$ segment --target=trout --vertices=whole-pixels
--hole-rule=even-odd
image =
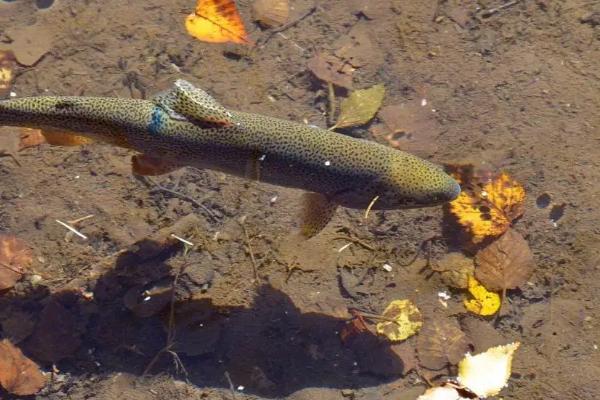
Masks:
[[[140,175],[161,175],[186,166],[210,169],[266,183],[305,190],[304,215],[302,225],[303,234],[310,238],[326,226],[338,206],[356,209],[386,210],[435,206],[455,199],[461,191],[459,184],[439,167],[415,156],[368,140],[354,138],[316,127],[266,116],[227,109],[207,93],[184,80],[177,80],[172,88],[148,100],[102,97],[43,96],[0,100],[0,125],[40,128],[50,144],[71,145],[99,141],[130,149],[139,153],[132,157],[132,173]]]

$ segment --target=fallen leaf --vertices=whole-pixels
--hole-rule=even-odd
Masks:
[[[352,74],[355,68],[336,57],[325,53],[318,53],[310,59],[307,64],[310,71],[319,79],[325,82],[331,83],[337,86],[352,90]]]
[[[449,364],[454,365],[458,363],[469,350],[469,341],[458,324],[454,319],[443,319],[439,318],[426,322],[417,339],[417,351],[420,364],[424,367],[433,370],[439,370],[445,367]]]
[[[5,290],[13,287],[14,285],[26,271],[32,261],[32,254],[25,242],[13,236],[7,235],[0,235],[0,290]]]
[[[494,291],[499,291],[516,288],[524,284],[531,275],[534,268],[534,262],[533,255],[527,242],[519,233],[510,228],[506,233],[483,249],[478,252],[475,259],[477,264],[475,275],[477,279],[488,289]]]
[[[424,393],[417,398],[417,400],[465,400],[472,399],[472,397],[465,397],[461,396],[457,388],[453,386],[448,385],[446,386],[441,386],[430,388]]]
[[[12,85],[14,81],[15,75],[14,71],[16,67],[16,61],[13,51],[0,50],[0,98],[7,97],[11,91]]]
[[[443,257],[443,258],[432,265],[432,270],[440,273],[442,281],[447,285],[454,288],[460,288],[464,289],[468,288],[468,278],[474,274],[475,270],[473,259],[465,256],[463,253],[457,252],[450,252]]]
[[[233,0],[198,0],[195,11],[187,17],[185,23],[187,31],[190,35],[202,41],[214,43],[220,43],[231,42],[241,44],[250,44],[243,22],[239,13]]]
[[[513,356],[520,344],[518,341],[507,345],[494,347],[482,353],[473,356],[468,353],[465,357],[459,364],[458,382],[463,385],[482,398],[489,396],[495,396],[506,386],[511,373]]]
[[[81,335],[77,328],[77,320],[75,314],[64,306],[58,301],[53,299],[45,306],[40,315],[40,319],[33,333],[26,342],[28,352],[32,354],[38,360],[55,363],[72,355],[79,347],[81,343]]]
[[[373,40],[373,33],[369,24],[356,24],[346,35],[342,35],[331,47],[338,49],[333,52],[337,57],[355,68],[367,67],[377,69],[385,62],[384,54],[379,47]]]
[[[416,356],[416,352],[413,344],[408,341],[404,341],[404,342],[393,344],[390,348],[391,351],[399,357],[402,361],[403,367],[402,372],[404,376],[408,374],[411,371],[416,369],[418,365],[418,361]]]
[[[421,314],[419,310],[413,302],[409,300],[394,300],[386,308],[382,315],[387,320],[378,323],[376,326],[377,333],[385,336],[392,341],[402,341],[415,334],[419,331],[423,323]]]
[[[473,277],[469,277],[468,291],[473,298],[464,300],[464,306],[469,311],[479,315],[486,316],[494,315],[499,309],[501,304],[501,299],[499,294],[489,291]]]
[[[0,43],[0,50],[11,50],[19,64],[26,66],[32,66],[38,62],[43,56],[51,50],[54,40],[54,35],[48,25],[37,24],[29,25],[18,24],[10,28],[6,29],[4,33],[8,37],[13,41],[7,44]]]
[[[351,93],[350,96],[342,101],[340,114],[334,128],[343,128],[357,126],[365,124],[373,118],[381,106],[385,93],[385,88],[383,84],[379,84],[367,89],[357,90]]]
[[[33,361],[23,355],[23,353],[9,341],[5,339],[0,342],[0,384],[7,392],[20,396],[27,396],[35,394],[46,384],[46,380],[39,368]]]
[[[31,147],[35,147],[47,142],[40,129],[26,128],[20,128],[20,136],[19,151]]]
[[[522,185],[505,173],[501,173],[497,178],[489,179],[483,183],[468,180],[470,178],[452,173],[463,185],[463,189],[458,198],[450,203],[450,210],[458,219],[459,224],[463,226],[471,233],[474,242],[478,243],[487,237],[499,236],[509,228],[514,220],[523,214],[524,208],[525,191]]]
[[[286,23],[289,17],[289,5],[288,0],[255,0],[252,5],[253,16],[255,21],[259,22],[263,26],[268,28],[281,26]]]
[[[431,107],[426,100],[418,98],[408,102],[384,107],[379,111],[378,117],[382,120],[383,124],[374,126],[371,131],[376,138],[380,138],[389,144],[391,147],[423,156],[431,156],[438,150],[437,138],[441,130],[440,126]]]
[[[0,127],[0,157],[11,157],[17,165],[20,165],[17,155],[18,149],[19,151],[20,138],[17,132],[11,127]]]

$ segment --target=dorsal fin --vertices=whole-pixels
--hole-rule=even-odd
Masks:
[[[188,119],[224,125],[230,125],[233,123],[231,113],[211,96],[203,90],[182,79],[177,80],[172,88],[155,96],[153,101],[168,112],[171,118],[178,119]]]

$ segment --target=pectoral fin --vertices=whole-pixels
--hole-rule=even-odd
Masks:
[[[183,120],[187,119],[227,126],[233,124],[231,113],[211,96],[203,90],[194,86],[189,82],[180,79],[176,81],[172,88],[154,97],[153,101],[167,112],[171,118]]]
[[[150,156],[143,154],[132,156],[132,170],[134,174],[145,176],[155,176],[170,173],[182,167],[180,166],[168,161],[163,160],[159,158]]]
[[[303,207],[301,232],[304,237],[311,238],[320,232],[330,221],[333,217],[338,206],[337,204],[331,201],[324,195],[317,193],[305,193],[303,200]]]

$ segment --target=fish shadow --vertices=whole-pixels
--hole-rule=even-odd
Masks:
[[[180,285],[171,285],[177,272],[168,264],[175,251],[153,251],[147,249],[160,249],[160,244],[145,243],[136,253],[125,253],[118,258],[113,268],[99,277],[91,288],[94,297],[73,289],[51,294],[34,290],[26,296],[0,296],[0,308],[18,310],[17,315],[27,315],[34,325],[31,334],[19,340],[18,346],[35,361],[45,366],[56,365],[60,371],[76,376],[103,375],[122,371],[137,376],[171,373],[201,388],[243,388],[243,393],[279,399],[304,388],[355,388],[375,386],[402,376],[402,361],[387,342],[368,331],[356,332],[344,341],[339,336],[348,320],[314,312],[302,312],[284,292],[266,284],[257,288],[254,301],[250,306],[216,306],[210,297],[210,288],[204,298],[170,302],[180,294]],[[138,293],[160,311],[144,317],[125,306],[131,299],[133,293]],[[158,284],[167,289],[154,296],[147,296],[147,288]],[[177,279],[185,285],[184,271]],[[150,258],[140,255],[139,250],[150,254]],[[212,268],[207,261],[202,267]],[[171,287],[176,287],[174,296]]]

